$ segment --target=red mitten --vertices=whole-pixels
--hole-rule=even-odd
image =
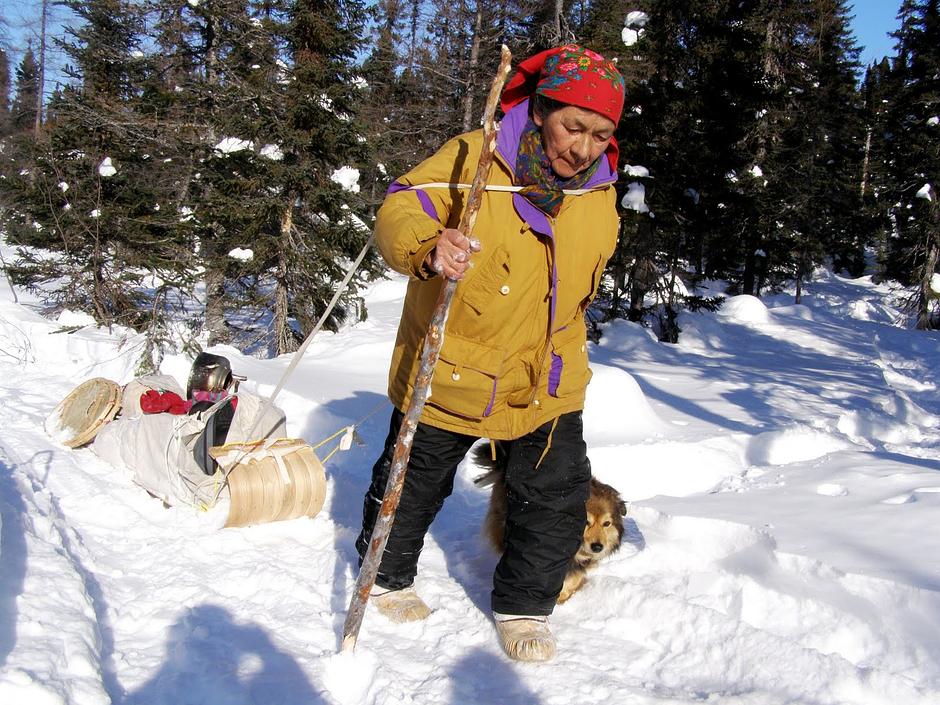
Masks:
[[[166,404],[166,409],[170,414],[179,415],[184,415],[188,413],[192,405],[192,401],[185,401],[177,394],[170,391],[165,391],[162,396]]]
[[[161,413],[167,410],[168,405],[159,391],[150,389],[141,395],[140,400],[141,411],[146,414],[150,414]]]

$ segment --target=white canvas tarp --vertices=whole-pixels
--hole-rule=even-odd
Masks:
[[[95,453],[117,467],[121,468],[139,485],[168,504],[186,504],[199,507],[210,507],[227,492],[227,488],[220,491],[222,476],[218,470],[214,476],[207,476],[195,461],[194,448],[214,408],[192,415],[175,415],[167,413],[143,414],[140,408],[140,396],[149,389],[175,392],[182,397],[185,393],[174,378],[163,375],[151,375],[134,380],[124,387],[121,414],[99,431],[92,446]],[[225,442],[230,443],[286,437],[286,419],[284,411],[270,405],[259,422],[264,405],[262,397],[239,391],[237,405]]]

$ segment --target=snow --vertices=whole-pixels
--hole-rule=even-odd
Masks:
[[[111,157],[105,157],[99,165],[98,168],[98,173],[103,177],[109,177],[115,175],[117,171],[112,162]]]
[[[632,11],[627,14],[624,25],[630,27],[645,27],[649,21],[649,16],[647,13],[640,11]]]
[[[939,334],[901,328],[895,291],[866,277],[852,280],[818,270],[796,306],[791,292],[769,297],[732,296],[717,313],[681,314],[679,345],[660,344],[646,328],[621,320],[610,323],[590,350],[594,375],[583,416],[593,472],[630,501],[625,546],[592,573],[586,586],[551,617],[559,654],[551,665],[514,664],[501,653],[487,612],[495,558],[479,535],[488,495],[471,481],[479,471],[467,460],[458,471],[454,491],[428,534],[416,586],[435,612],[423,623],[397,626],[368,608],[355,654],[337,652],[357,568],[353,545],[369,475],[387,429],[386,373],[407,282],[397,275],[366,290],[369,319],[317,337],[279,395],[292,434],[315,444],[352,424],[363,441],[327,461],[328,497],[319,516],[240,529],[219,529],[219,516],[164,506],[86,449],[68,450],[43,430],[43,421],[73,387],[89,377],[130,381],[145,340],[129,330],[94,328],[87,317],[66,312],[55,322],[41,318],[29,293],[0,288],[0,470],[0,703],[153,705],[160,703],[377,705],[630,703],[634,705],[785,705],[872,705],[894,702],[917,705],[940,702],[940,463]],[[220,346],[249,391],[270,394],[291,359],[260,360]],[[183,355],[167,355],[161,369],[184,383],[191,363]]]
[[[621,201],[622,208],[633,210],[639,213],[649,213],[649,209],[645,202],[645,188],[642,183],[633,182],[628,185],[628,191],[624,195]]]
[[[347,191],[358,193],[360,189],[358,182],[360,175],[359,169],[347,166],[343,166],[335,170],[331,175],[331,180],[338,184]]]
[[[624,173],[635,178],[649,177],[650,173],[648,168],[644,166],[626,164],[623,168]]]
[[[621,37],[625,46],[634,46],[638,41],[643,30],[636,30],[628,27],[624,27],[621,32]]]
[[[278,145],[272,144],[266,144],[261,149],[259,153],[262,156],[274,161],[280,161],[284,158],[284,153]]]
[[[937,126],[940,122],[940,116],[931,116],[933,117],[929,118],[927,122],[928,126]]]
[[[915,195],[916,198],[932,201],[932,195],[931,193],[932,187],[930,183],[926,183],[921,187]]]
[[[632,11],[627,14],[621,34],[622,42],[627,46],[631,46],[635,45],[645,32],[645,27],[649,21],[649,17],[647,13],[640,11]]]
[[[255,253],[249,248],[236,247],[229,252],[227,256],[240,261],[249,261],[253,259]]]
[[[931,278],[930,285],[930,290],[940,297],[940,274],[934,273]]]
[[[223,139],[214,146],[215,151],[224,155],[252,149],[254,144],[250,141],[232,137],[228,137]]]

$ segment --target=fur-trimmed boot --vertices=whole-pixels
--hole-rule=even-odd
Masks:
[[[391,590],[375,586],[371,594],[372,600],[379,612],[391,621],[399,623],[419,621],[428,617],[432,611],[427,605],[417,594],[413,586],[397,590]]]
[[[495,626],[501,642],[502,647],[508,656],[514,660],[530,662],[539,662],[548,661],[554,658],[556,643],[555,638],[549,627],[547,616],[537,616],[509,615],[494,613]]]

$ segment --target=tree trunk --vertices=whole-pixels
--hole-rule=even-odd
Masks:
[[[207,265],[205,279],[206,295],[205,318],[205,328],[208,333],[208,345],[211,346],[230,342],[231,337],[225,320],[224,289],[225,278],[223,273],[214,266]]]
[[[929,221],[924,265],[919,278],[919,290],[917,296],[917,330],[930,330],[936,327],[936,322],[931,315],[931,303],[937,300],[938,294],[932,289],[932,282],[940,255],[940,203],[937,199],[938,195],[936,188],[930,188],[927,195],[929,202]]]
[[[46,29],[48,17],[48,0],[42,0],[39,53],[38,80],[35,111],[34,132],[38,137],[42,124],[44,89],[46,54]]]
[[[416,69],[416,63],[418,36],[420,22],[421,4],[420,0],[412,0],[408,57],[408,66],[410,73],[414,76]]]
[[[920,279],[917,300],[917,316],[916,329],[921,330],[930,330],[934,328],[930,310],[931,301],[936,300],[936,296],[933,292],[931,285],[940,252],[937,246],[936,242],[932,242],[927,251],[922,275]]]
[[[554,46],[560,44],[562,40],[562,21],[564,10],[564,0],[555,0],[555,4],[553,30],[554,34],[553,41],[550,43]]]
[[[864,151],[863,163],[860,190],[860,195],[863,199],[866,195],[869,172],[870,154],[871,150],[872,134],[873,130],[870,126],[867,130]]]
[[[742,294],[756,295],[755,291],[757,276],[756,272],[757,266],[757,240],[753,233],[753,228],[748,227],[745,237],[744,267],[742,283]]]
[[[229,342],[231,338],[225,319],[225,276],[216,263],[218,254],[211,241],[216,240],[217,223],[210,225],[212,232],[210,239],[202,238],[202,254],[205,264],[205,283],[206,291],[205,328],[208,333],[208,346]],[[218,48],[216,42],[219,20],[214,13],[210,13],[204,28],[205,52],[205,69],[207,83],[213,84],[217,81],[216,72],[218,61]],[[208,136],[211,142],[215,136],[210,128]],[[215,109],[210,106],[210,111]]]
[[[753,222],[746,225],[743,280],[742,285],[742,293],[757,296],[760,288],[759,260],[756,252],[760,243],[763,239],[761,230],[769,226],[759,217],[755,217]],[[770,19],[767,24],[763,49],[763,80],[771,91],[777,91],[783,79],[783,73],[777,53],[779,48],[780,40],[775,19]],[[764,109],[757,126],[757,141],[755,155],[755,163],[759,166],[765,163],[772,137],[771,111]]]
[[[482,0],[477,0],[476,7],[473,39],[471,48],[470,61],[467,72],[467,85],[463,103],[463,109],[462,132],[468,132],[472,130],[474,95],[476,83],[475,79],[478,71],[482,29],[483,11]]]
[[[293,211],[292,204],[294,194],[289,194],[287,205],[281,219],[277,269],[275,275],[276,286],[275,291],[274,319],[273,323],[274,331],[275,354],[280,355],[293,352],[297,349],[298,345],[289,321],[288,257]]]
[[[796,284],[795,299],[794,303],[798,305],[802,303],[802,287],[806,272],[806,256],[801,251],[798,266],[796,280]]]

